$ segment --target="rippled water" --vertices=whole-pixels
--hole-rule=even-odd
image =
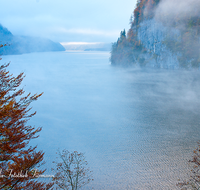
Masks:
[[[109,62],[109,52],[53,52],[49,53],[38,53],[9,56],[3,56],[3,62],[12,61],[9,70],[16,75],[20,72],[25,72],[26,76],[22,85],[26,92],[38,93],[44,92],[43,96],[36,102],[32,104],[33,110],[37,110],[37,114],[28,122],[36,127],[42,126],[43,128],[39,138],[31,142],[38,145],[38,150],[45,150],[47,172],[51,172],[52,162],[56,156],[55,152],[58,148],[84,152],[93,174],[94,181],[87,185],[84,189],[106,190],[129,189],[156,190],[175,189],[179,178],[184,180],[189,174],[190,169],[187,161],[192,157],[192,152],[200,138],[200,78],[199,71],[144,70],[140,69],[125,69],[112,67]]]

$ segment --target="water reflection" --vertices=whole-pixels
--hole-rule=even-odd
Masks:
[[[200,80],[199,71],[178,71],[156,70],[126,69],[111,67],[108,61],[109,53],[105,52],[54,52],[52,53],[40,53],[3,57],[4,62],[12,60],[10,68],[11,72],[16,74],[23,71],[27,74],[24,83],[26,92],[44,92],[43,96],[33,104],[33,110],[37,110],[37,115],[31,120],[30,124],[43,127],[40,137],[34,143],[38,143],[38,148],[46,152],[47,167],[51,168],[51,161],[55,159],[55,153],[58,148],[62,149],[75,150],[86,153],[86,157],[94,174],[94,181],[84,189],[120,189],[176,189],[177,179],[186,177],[189,170],[187,162],[200,136],[199,128],[200,120],[199,114]]]

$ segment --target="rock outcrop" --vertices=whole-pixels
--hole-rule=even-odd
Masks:
[[[138,0],[137,6],[134,11],[134,19],[130,22],[131,26],[128,32],[122,31],[121,32],[117,42],[113,43],[112,47],[110,60],[112,65],[119,66],[126,66],[124,67],[135,65],[143,67],[148,67],[172,69],[183,68],[189,69],[191,68],[200,69],[200,16],[199,12],[200,8],[200,4],[196,0],[192,5],[190,11],[181,10],[183,1],[176,1],[174,5],[180,6],[177,12],[175,7],[172,12],[166,11],[162,16],[162,12],[165,7],[160,8],[160,2],[162,6],[163,1],[157,0]],[[199,4],[199,8],[194,9],[195,3]],[[173,8],[173,2],[169,0],[165,0],[169,2]]]

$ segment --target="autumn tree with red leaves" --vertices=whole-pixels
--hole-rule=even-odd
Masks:
[[[52,189],[53,183],[45,184],[47,183],[38,182],[35,175],[34,168],[36,168],[42,163],[44,154],[42,151],[36,151],[36,146],[34,147],[28,146],[30,140],[38,137],[38,132],[40,132],[41,128],[36,129],[33,127],[28,125],[27,122],[30,118],[36,114],[36,112],[30,114],[30,110],[29,105],[34,101],[38,99],[42,94],[36,95],[38,94],[31,95],[30,93],[25,96],[21,96],[25,93],[23,89],[18,89],[24,77],[23,72],[16,77],[12,77],[6,69],[9,64],[5,64],[0,67],[0,189],[3,190],[27,190],[41,190]],[[44,170],[37,170],[37,175],[44,173]]]
[[[199,190],[200,188],[200,142],[198,142],[198,148],[197,148],[192,152],[194,153],[193,156],[192,160],[190,160],[188,161],[192,164],[191,175],[189,179],[182,182],[180,182],[176,185],[178,186],[182,189],[180,190],[188,190],[186,189],[191,190],[191,189],[194,190]]]

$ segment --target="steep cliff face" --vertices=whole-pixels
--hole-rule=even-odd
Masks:
[[[17,54],[27,53],[36,52],[55,51],[63,51],[66,49],[59,43],[57,43],[50,40],[36,37],[18,36],[14,36],[9,30],[1,25],[0,26],[0,44],[5,45],[3,44],[7,44],[7,45],[0,48],[0,55]]]
[[[188,12],[187,7],[191,4],[184,4],[184,2],[177,0],[174,1],[170,0],[161,1],[157,0],[138,0],[137,6],[134,12],[134,19],[131,23],[131,27],[126,35],[125,31],[121,32],[117,42],[113,43],[110,60],[112,65],[128,66],[133,65],[137,65],[143,67],[152,67],[159,68],[176,69],[181,67],[186,68],[200,68],[200,16],[199,12],[200,8],[200,3],[195,0],[189,10]],[[170,4],[172,11],[167,8]],[[179,6],[176,10],[173,5]],[[199,4],[199,7],[195,6]],[[186,9],[182,9],[183,6]]]
[[[165,43],[169,35],[172,41],[176,41],[180,36],[180,31],[175,29],[164,26],[161,22],[159,22],[154,19],[149,19],[142,22],[136,27],[131,28],[132,33],[135,33],[135,37],[134,42],[130,42],[133,37],[129,35],[121,40],[122,36],[118,39],[118,42],[113,44],[113,48],[111,54],[111,63],[114,65],[128,66],[133,65],[157,68],[175,69],[179,67],[178,55],[181,53],[176,52],[172,52]],[[137,48],[136,46],[137,43]]]
[[[179,66],[179,62],[177,58],[177,54],[172,52],[167,46],[166,47],[165,41],[170,34],[171,41],[172,40],[177,40],[180,36],[180,31],[179,31],[175,29],[164,26],[161,22],[156,21],[155,19],[150,19],[152,20],[146,20],[142,22],[138,28],[137,39],[142,43],[143,47],[147,50],[147,54],[142,54],[138,56],[140,57],[144,57],[146,61],[146,66],[148,67],[169,68],[178,68]]]

